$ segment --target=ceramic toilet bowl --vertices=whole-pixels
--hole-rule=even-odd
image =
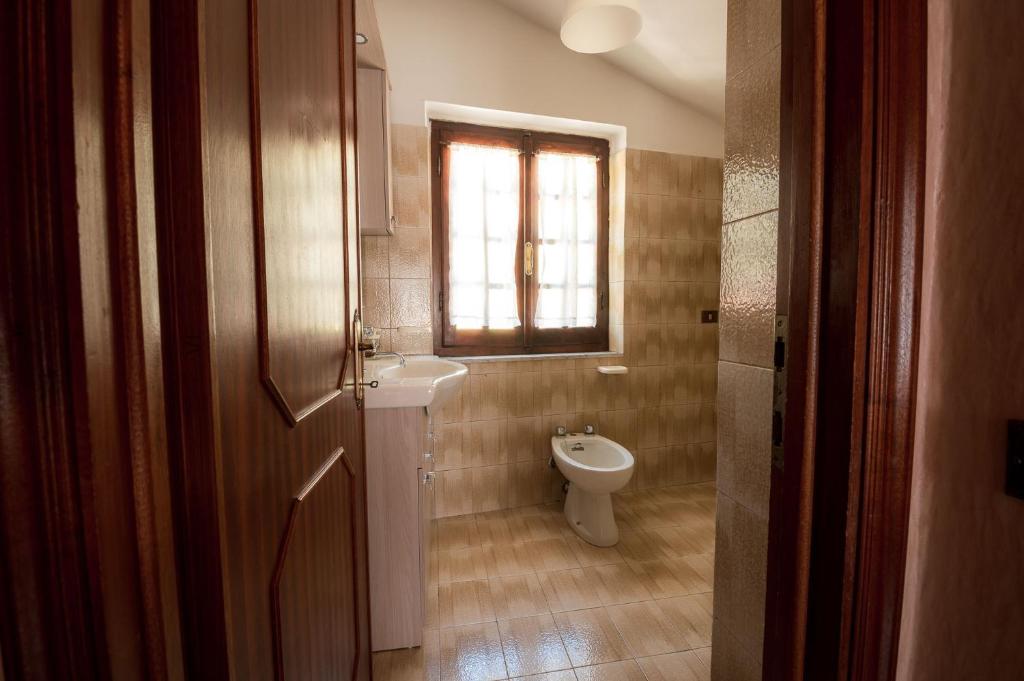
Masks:
[[[569,488],[565,503],[565,515],[570,525],[579,536],[589,543],[599,546],[612,546],[618,542],[618,530],[615,522],[611,498],[611,493],[623,488],[630,481],[635,465],[634,458],[630,452],[619,444],[599,435],[570,434],[566,436],[554,436],[551,441],[553,456],[558,468],[569,481]]]

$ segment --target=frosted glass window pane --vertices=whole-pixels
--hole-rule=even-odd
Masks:
[[[539,220],[535,245],[539,290],[535,322],[538,328],[568,328],[595,327],[597,323],[597,303],[598,159],[592,156],[543,152],[537,155],[538,171]]]
[[[518,234],[520,187],[518,150],[454,143],[449,146],[449,236],[450,322],[458,329],[508,329],[520,326],[515,285],[515,259]]]

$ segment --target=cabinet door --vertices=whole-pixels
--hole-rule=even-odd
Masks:
[[[390,125],[388,105],[389,86],[386,71],[372,68],[357,68],[358,173],[359,177],[359,222],[361,234],[387,235],[393,233],[393,215],[391,181]]]

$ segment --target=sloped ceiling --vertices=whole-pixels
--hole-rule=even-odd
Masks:
[[[725,81],[727,0],[637,0],[644,21],[641,33],[633,43],[618,50],[595,57],[606,60],[661,91],[719,120],[723,118]],[[557,35],[560,29],[565,0],[493,0]]]

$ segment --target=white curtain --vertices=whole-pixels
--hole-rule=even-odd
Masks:
[[[598,172],[597,157],[543,152],[537,155],[539,186],[539,222],[534,245],[537,263],[536,270],[539,287],[535,323],[538,328],[595,327],[597,322],[597,294]]]
[[[449,146],[449,235],[450,321],[458,329],[507,329],[521,326],[517,306],[515,279],[515,260],[518,232],[520,187],[518,150],[454,143]]]

